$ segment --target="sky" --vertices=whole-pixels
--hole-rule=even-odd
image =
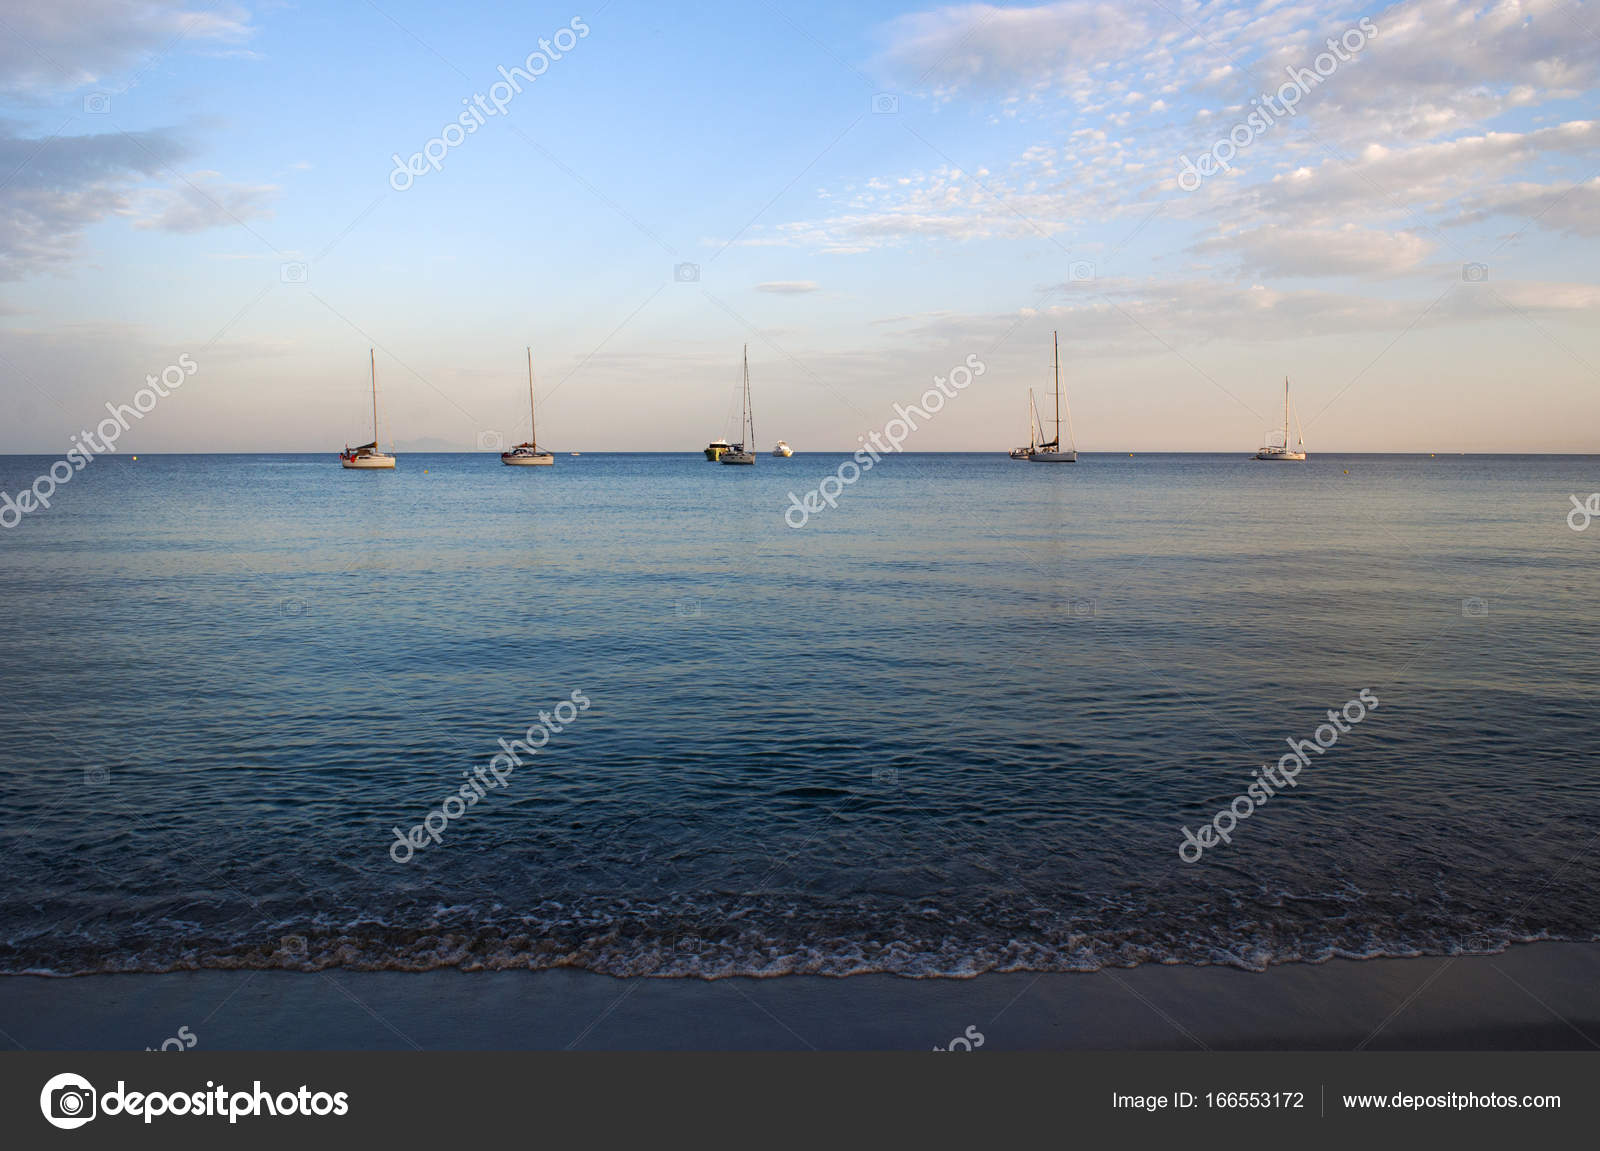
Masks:
[[[845,451],[973,358],[984,370],[905,442],[907,451],[1004,450],[1026,441],[1029,388],[1048,410],[1054,331],[1078,447],[1091,451],[1253,451],[1281,421],[1285,376],[1309,451],[1600,451],[1600,4],[1551,0],[1369,4],[1141,0],[1041,4],[707,3],[689,9],[621,0],[590,6],[390,0],[333,5],[162,0],[0,0],[0,451],[55,454],[184,355],[196,370],[121,438],[120,451],[330,451],[371,438],[368,348],[375,349],[384,443],[406,450],[474,450],[523,439],[528,427],[525,347],[534,349],[541,444],[562,451],[689,451],[737,430],[741,353],[748,344],[757,441]]]

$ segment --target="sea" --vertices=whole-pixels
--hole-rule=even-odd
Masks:
[[[917,978],[1170,964],[1264,966],[1350,957],[1492,953],[1520,940],[1594,940],[1600,920],[1599,529],[1580,511],[1600,485],[1600,457],[1316,454],[1303,464],[1253,462],[1246,454],[1086,454],[1077,465],[1030,465],[996,454],[904,454],[855,475],[843,455],[801,452],[740,468],[710,464],[697,453],[561,455],[551,468],[503,468],[492,454],[403,454],[394,473],[341,471],[333,455],[102,455],[0,534],[0,972],[51,974],[216,968],[489,969],[573,967],[618,975],[703,978],[882,972]],[[0,456],[0,491],[15,493],[50,468],[50,457]],[[1253,792],[1294,744],[1294,784]]]

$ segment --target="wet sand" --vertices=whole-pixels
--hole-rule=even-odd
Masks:
[[[1290,964],[1255,973],[1226,968],[1158,965],[1072,974],[989,974],[966,980],[913,980],[888,976],[625,980],[577,970],[518,972],[209,971],[72,977],[0,976],[0,1043],[35,1050],[143,1050],[186,1031],[206,1050],[543,1049],[804,1050],[931,1050],[971,1031],[983,1037],[982,1050],[1305,1050],[1316,1049],[1547,1050],[1600,1048],[1600,944],[1596,943],[1539,943],[1492,955]]]

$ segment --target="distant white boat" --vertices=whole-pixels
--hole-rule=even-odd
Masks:
[[[347,445],[339,457],[343,469],[363,470],[392,469],[396,467],[396,458],[392,455],[383,453],[378,449],[379,431],[375,375],[375,352],[369,348],[373,410],[373,430],[374,438],[372,442],[352,449]]]
[[[1011,459],[1027,461],[1037,449],[1039,435],[1033,391],[1030,387],[1029,392],[1029,424],[1030,440],[1027,446],[1013,449],[1009,454]]]
[[[774,457],[788,458],[792,456],[793,452],[789,445],[784,441],[780,439],[775,446],[772,453]]]
[[[743,409],[741,423],[742,440],[721,453],[719,463],[726,465],[742,465],[753,466],[756,461],[755,439],[753,427],[753,414],[751,410],[748,364],[748,346],[745,345],[743,367]]]
[[[1268,443],[1254,455],[1256,460],[1297,462],[1306,460],[1307,456],[1304,450],[1303,433],[1299,433],[1297,445],[1291,446],[1289,434],[1290,419],[1289,382],[1286,376],[1285,383],[1285,411],[1283,440],[1281,444]],[[1299,432],[1297,420],[1295,429]]]
[[[536,438],[533,373],[531,362],[531,347],[527,348],[530,407],[530,440],[500,454],[502,463],[509,466],[544,466],[553,465],[554,455],[537,447]]]
[[[1069,439],[1074,445],[1068,449],[1062,449],[1060,442],[1062,395],[1059,373],[1059,348],[1058,335],[1053,333],[1054,358],[1055,434],[1052,439],[1036,446],[1027,457],[1030,462],[1054,462],[1077,463],[1077,452],[1071,426],[1070,407],[1068,411],[1068,423]]]

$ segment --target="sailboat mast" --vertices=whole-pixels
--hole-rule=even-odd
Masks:
[[[1289,432],[1289,381],[1286,375],[1285,382],[1285,418],[1284,443],[1286,451],[1290,445]]]
[[[535,421],[533,376],[531,362],[531,346],[527,346],[528,370],[530,397],[530,443],[536,450],[537,446]]]
[[[749,374],[748,369],[748,345],[745,344],[743,354],[743,383],[745,418],[746,428],[741,431],[747,430],[748,434],[747,450],[752,452],[756,451],[753,424],[753,411],[751,411]]]
[[[1055,396],[1055,442],[1057,452],[1061,450],[1059,441],[1060,419],[1060,393],[1059,370],[1059,351],[1058,334],[1053,331],[1053,353]]]
[[[375,351],[369,347],[369,356],[371,372],[371,378],[373,409],[374,441],[374,450],[381,450],[377,447],[379,439],[378,413],[376,399],[375,366]]]

